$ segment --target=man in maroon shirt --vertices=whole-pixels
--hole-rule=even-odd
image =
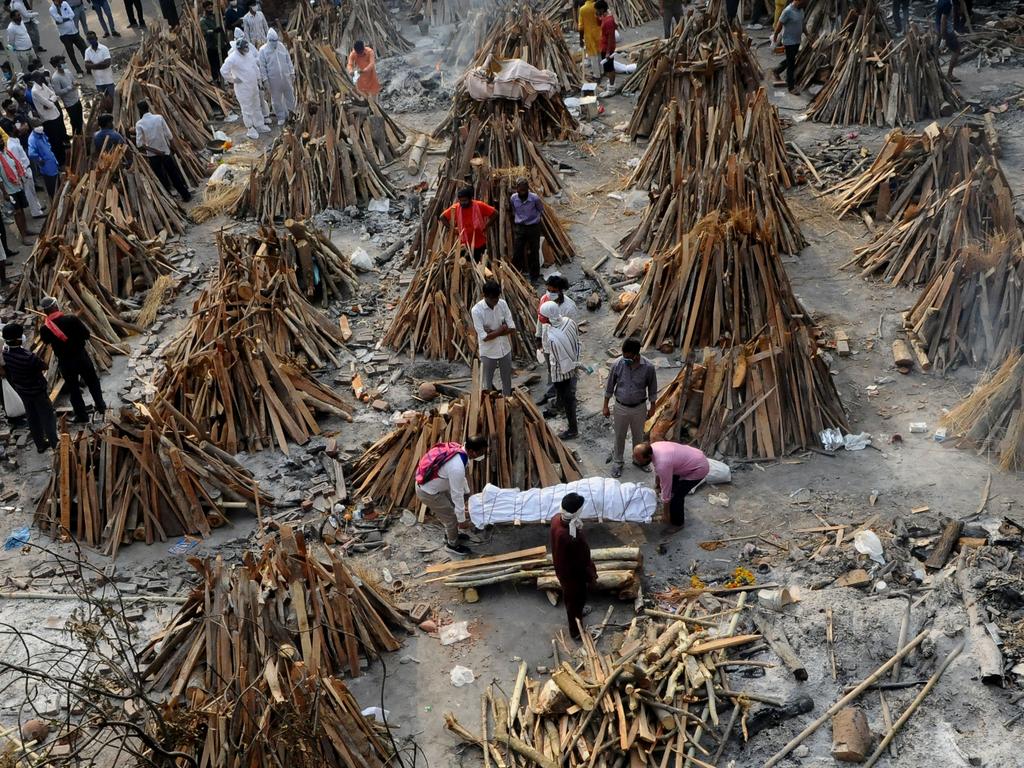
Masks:
[[[614,63],[614,57],[616,49],[616,38],[617,26],[614,16],[609,10],[607,0],[597,0],[595,8],[601,28],[600,49],[600,58],[602,62],[603,71],[608,75],[608,89],[599,95],[604,98],[611,97],[617,93],[615,86],[616,75]]]
[[[580,494],[570,493],[562,498],[560,513],[553,518],[550,525],[550,544],[554,569],[562,590],[571,638],[579,640],[581,636],[580,630],[585,607],[588,585],[596,584],[597,578],[596,568],[591,557],[590,548],[582,531],[582,526],[579,521],[585,500]]]

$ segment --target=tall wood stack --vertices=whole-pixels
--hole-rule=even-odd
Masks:
[[[913,308],[905,316],[904,325],[917,353],[918,364],[942,372],[962,364],[978,367],[997,364],[1024,345],[1024,244],[1019,235],[1015,238],[997,237],[982,247],[965,248],[944,263],[925,286]]]
[[[383,168],[397,156],[402,134],[394,123],[379,113],[379,109],[351,96],[324,94],[320,100],[303,103],[294,122],[284,129],[261,164],[252,169],[247,185],[234,212],[237,218],[253,217],[262,222],[292,218],[307,219],[325,208],[343,208],[366,203],[373,199],[395,197],[397,193]]]
[[[401,32],[387,5],[376,0],[343,0],[338,4],[331,2],[319,3],[297,2],[286,26],[290,38],[300,37],[307,41],[326,41],[332,48],[342,50],[347,55],[355,41],[360,40],[373,49],[379,58],[410,52],[414,46]]]
[[[420,505],[415,496],[414,478],[417,462],[435,443],[446,441],[463,441],[476,434],[488,436],[489,448],[483,460],[467,465],[467,478],[472,488],[481,489],[488,483],[505,488],[543,487],[581,479],[582,470],[572,453],[552,431],[527,392],[517,388],[509,398],[474,387],[472,394],[463,396],[429,413],[416,412],[394,430],[377,441],[357,460],[349,475],[355,497],[370,496],[382,509],[389,510],[399,507],[414,509]]]
[[[740,87],[727,87],[720,93],[720,101],[712,106],[671,101],[664,111],[640,163],[627,185],[650,191],[651,201],[636,228],[621,241],[624,254],[640,250],[653,254],[673,247],[699,220],[713,211],[749,207],[764,223],[777,251],[796,253],[806,245],[797,222],[781,192],[792,185],[793,179],[777,113],[762,88],[748,96]],[[708,91],[699,90],[695,96],[708,95]]]
[[[1005,470],[1017,472],[1024,469],[1024,357],[1019,350],[1013,350],[999,367],[984,378],[966,399],[943,419],[943,424],[955,430],[959,438],[961,447],[973,447],[980,455],[990,455],[998,458],[1000,467]]]
[[[306,366],[341,365],[335,351],[342,345],[341,331],[305,300],[292,270],[274,259],[250,257],[246,239],[225,237],[222,241],[220,275],[204,291],[195,304],[190,322],[166,349],[164,370],[157,376],[153,411],[176,423],[180,429],[205,439],[233,454],[241,450],[262,450],[274,443],[287,455],[289,440],[301,444],[319,432],[315,415],[318,411],[351,419],[350,405],[307,373]]]
[[[53,461],[53,472],[36,509],[34,523],[54,539],[71,538],[115,557],[121,545],[140,540],[149,544],[185,534],[207,536],[215,528],[223,526],[231,514],[239,509],[255,515],[260,507],[272,506],[273,498],[260,491],[252,475],[228,455],[155,419],[144,409],[140,412],[125,410],[96,431],[86,430],[74,434],[62,433]]]
[[[471,312],[473,306],[483,299],[482,289],[486,280],[496,280],[502,287],[502,298],[508,303],[517,331],[511,338],[513,354],[519,360],[531,359],[536,345],[533,335],[536,318],[537,297],[529,284],[508,261],[498,258],[487,258],[477,264],[450,235],[444,245],[438,247],[423,265],[419,266],[408,289],[392,314],[392,320],[381,342],[397,352],[409,351],[410,357],[419,354],[431,359],[444,359],[472,364],[478,355],[478,341]]]
[[[652,135],[667,106],[674,100],[686,111],[687,118],[695,119],[702,110],[718,106],[724,109],[738,96],[736,103],[745,104],[745,94],[753,92],[760,86],[761,74],[749,37],[726,22],[718,4],[713,3],[710,9],[689,14],[668,40],[660,42],[653,55],[645,58],[626,84],[627,89],[639,88],[637,104],[627,128],[627,134],[633,139]]]
[[[853,17],[852,25],[844,26],[842,44],[835,49],[832,72],[807,109],[811,120],[833,124],[872,124],[880,126],[910,123],[955,112],[961,104],[960,97],[942,72],[934,40],[908,25],[905,37],[898,41],[894,40],[876,0],[866,0],[865,5]]]
[[[152,690],[167,692],[162,716],[179,738],[175,747],[195,759],[198,766],[237,764],[256,765],[334,766],[338,768],[385,768],[394,757],[383,729],[364,716],[339,675],[360,676],[364,663],[401,647],[393,630],[412,630],[390,602],[370,584],[352,575],[330,549],[322,561],[309,552],[303,536],[284,526],[258,557],[249,552],[242,567],[228,568],[220,560],[192,561],[203,580],[179,612],[143,651],[144,676]]]
[[[458,190],[467,185],[473,186],[475,196],[496,208],[498,212],[488,228],[488,242],[494,256],[510,261],[514,254],[514,230],[510,199],[518,177],[529,179],[531,190],[542,196],[556,194],[561,188],[561,178],[544,156],[535,142],[525,135],[519,117],[508,119],[503,110],[496,113],[471,116],[465,128],[454,137],[438,174],[434,196],[424,209],[421,226],[414,235],[410,249],[410,260],[415,264],[424,264],[436,251],[444,249],[449,229],[438,220],[442,213],[455,202]],[[545,206],[541,222],[543,242],[542,255],[545,264],[568,262],[576,256],[575,246],[551,206]],[[516,264],[523,272],[529,272],[525,264]]]
[[[139,117],[137,106],[140,101],[147,101],[152,112],[163,115],[172,126],[172,144],[178,164],[189,183],[195,185],[207,177],[207,163],[199,156],[211,138],[210,123],[231,111],[223,91],[212,84],[207,74],[205,42],[201,59],[194,58],[195,54],[179,36],[147,35],[126,66],[117,83],[117,99],[114,111],[115,127],[127,138]],[[185,7],[185,16],[194,16],[194,11]]]

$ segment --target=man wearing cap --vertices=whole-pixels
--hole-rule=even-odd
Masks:
[[[24,348],[24,327],[17,323],[9,323],[3,326],[2,336],[4,343],[2,358],[3,365],[0,374],[7,380],[23,402],[31,435],[39,453],[45,453],[48,448],[56,448],[58,444],[55,413],[48,395],[48,389],[45,377],[46,365],[38,356]]]
[[[588,586],[596,585],[597,574],[588,543],[582,529],[581,516],[585,500],[580,494],[570,493],[562,498],[560,511],[550,522],[550,546],[553,566],[562,591],[571,638],[578,640],[582,637],[580,629],[585,611]]]
[[[528,179],[520,177],[516,182],[516,192],[511,195],[511,205],[514,216],[514,240],[513,263],[528,274],[533,283],[540,280],[540,248],[541,226],[544,204],[540,197],[529,189]]]
[[[634,447],[633,455],[634,463],[641,467],[653,464],[656,480],[656,488],[660,489],[660,505],[663,510],[667,507],[670,526],[677,529],[684,525],[684,504],[686,496],[706,477],[710,469],[708,460],[704,453],[696,447],[668,441],[657,441],[640,443]]]
[[[60,310],[57,300],[52,297],[45,297],[40,306],[45,315],[44,323],[40,330],[40,339],[52,347],[75,414],[74,422],[85,423],[90,419],[81,392],[82,380],[89,389],[96,411],[102,414],[106,409],[103,394],[95,368],[85,346],[92,335],[83,322],[74,315],[65,315]]]

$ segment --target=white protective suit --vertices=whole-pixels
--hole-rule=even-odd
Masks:
[[[261,74],[268,90],[278,125],[282,125],[290,113],[295,110],[296,100],[294,89],[294,70],[291,58],[285,46],[280,41],[275,29],[270,29],[267,36],[268,42],[260,48],[258,58]]]
[[[220,72],[225,81],[232,83],[242,116],[243,124],[248,128],[247,137],[256,138],[259,132],[268,132],[270,127],[266,126],[261,100],[259,85],[261,77],[258,54],[251,46],[247,46],[244,54],[239,48],[239,41],[236,36],[235,43],[222,65]]]

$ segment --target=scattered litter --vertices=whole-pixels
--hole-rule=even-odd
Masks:
[[[175,555],[180,555],[189,553],[198,547],[200,543],[200,540],[192,537],[184,536],[178,540],[175,544],[168,548],[168,553]]]
[[[909,425],[909,432],[912,434],[916,434],[925,433],[929,430],[926,422],[911,422]]]
[[[379,213],[388,213],[390,210],[390,198],[375,198],[370,200],[367,206],[367,210],[370,212]]]
[[[375,265],[373,260],[365,249],[358,247],[353,253],[350,258],[351,265],[361,272],[368,272],[373,270]]]
[[[759,590],[757,594],[759,603],[763,606],[771,610],[780,610],[785,606],[794,603],[799,602],[800,598],[799,589],[795,587],[785,587],[776,589],[765,589]]]
[[[19,548],[28,543],[30,539],[30,528],[26,526],[15,530],[6,540],[4,546],[4,550],[11,550]]]
[[[729,497],[723,493],[717,494],[709,494],[707,498],[708,503],[713,506],[729,507]]]
[[[875,532],[871,530],[865,530],[857,533],[854,537],[854,547],[856,551],[862,554],[868,555],[870,559],[879,564],[884,566],[885,562],[881,541]]]
[[[472,670],[462,665],[456,665],[450,672],[450,679],[453,686],[460,687],[473,683],[476,678]]]
[[[844,438],[844,448],[848,451],[855,451],[862,450],[871,444],[871,438],[870,434],[863,432],[856,435],[846,435]]]
[[[443,626],[439,631],[440,640],[442,645],[452,645],[456,643],[470,638],[471,634],[468,630],[468,621],[459,621]]]
[[[361,715],[365,717],[373,717],[376,723],[386,724],[386,719],[390,717],[390,711],[384,710],[377,706],[371,706],[361,710]]]
[[[944,427],[936,429],[936,430],[933,434],[933,439],[937,442],[944,442],[947,438],[947,429]]]

